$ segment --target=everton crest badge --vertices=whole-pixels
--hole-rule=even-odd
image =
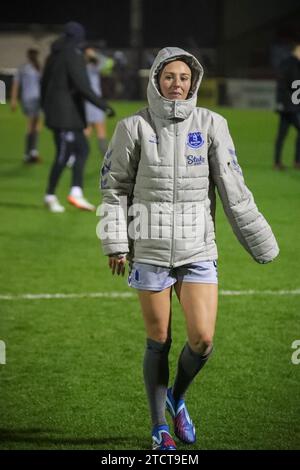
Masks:
[[[188,134],[187,144],[190,148],[197,149],[201,147],[204,143],[204,139],[202,133],[200,132],[192,132]]]

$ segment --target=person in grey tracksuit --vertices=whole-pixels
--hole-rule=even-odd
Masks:
[[[13,112],[17,109],[18,101],[18,96],[20,93],[20,101],[23,112],[27,119],[27,132],[25,138],[25,149],[23,159],[24,163],[38,163],[40,160],[38,149],[38,140],[40,131],[41,123],[40,85],[41,73],[41,68],[39,60],[39,51],[35,48],[31,48],[27,50],[27,62],[20,67],[18,69],[14,76],[12,84],[10,105]]]
[[[108,256],[111,273],[124,274],[126,260],[130,261],[129,285],[137,289],[143,314],[147,338],[144,362],[144,379],[151,412],[153,449],[171,450],[176,447],[166,422],[165,406],[173,417],[175,435],[184,443],[194,443],[196,439],[195,429],[186,409],[184,397],[189,386],[206,362],[212,351],[217,308],[217,249],[215,239],[215,188],[217,188],[225,212],[235,234],[242,245],[258,263],[264,264],[273,260],[279,253],[277,243],[269,225],[257,208],[252,194],[245,184],[226,120],[218,114],[196,106],[197,94],[203,74],[202,67],[196,58],[182,49],[170,47],[159,52],[151,68],[147,93],[149,106],[133,115],[120,121],[116,128],[105,157],[101,173],[101,189],[103,197],[100,213],[102,217],[99,228],[104,254]],[[171,301],[172,285],[183,308],[187,327],[187,341],[179,357],[176,377],[172,387],[168,389],[169,374],[168,355],[171,344]]]
[[[107,150],[107,146],[106,117],[105,112],[87,101],[85,103],[85,107],[87,126],[85,130],[85,135],[89,138],[94,128],[98,140],[98,144],[101,155],[104,156]],[[101,73],[103,66],[98,54],[92,47],[86,47],[84,53],[89,81],[92,89],[98,96],[102,96]]]

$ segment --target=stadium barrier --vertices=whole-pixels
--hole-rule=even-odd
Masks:
[[[276,86],[276,80],[238,79],[225,79],[226,98],[224,104],[236,108],[252,108],[273,109],[275,108]]]
[[[276,80],[270,80],[219,78],[204,78],[199,89],[198,100],[198,105],[210,108],[221,105],[237,108],[250,108],[275,109],[276,84]],[[139,69],[140,93],[142,99],[147,100],[147,87],[150,69]]]
[[[216,106],[227,106],[235,108],[244,108],[275,109],[276,85],[276,80],[269,80],[221,78],[204,78],[201,84],[198,96],[198,105],[205,107],[212,108]],[[5,103],[9,98],[13,75],[15,74],[16,68],[2,68],[0,71],[0,102]],[[141,69],[138,74],[139,86],[139,95],[142,100],[147,100],[147,88],[150,69]],[[108,99],[113,95],[109,81],[110,77],[104,77],[104,94]],[[108,80],[108,85],[105,84]]]

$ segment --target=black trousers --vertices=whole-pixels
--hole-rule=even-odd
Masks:
[[[54,194],[60,177],[70,156],[74,154],[75,160],[72,170],[72,186],[76,186],[83,187],[83,176],[84,168],[87,158],[89,152],[89,148],[87,140],[84,134],[83,130],[70,131],[60,130],[54,130],[53,134],[56,150],[55,160],[53,164],[50,172],[47,190],[47,194]]]
[[[285,138],[287,134],[289,127],[292,126],[297,130],[296,146],[295,153],[295,163],[300,163],[300,113],[280,112],[280,119],[279,124],[275,146],[275,156],[274,160],[275,164],[281,164],[281,160],[282,150]]]

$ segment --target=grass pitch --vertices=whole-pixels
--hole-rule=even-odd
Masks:
[[[144,331],[138,303],[133,291],[126,287],[126,280],[111,277],[95,233],[97,221],[95,214],[81,212],[69,206],[64,214],[50,214],[43,208],[43,196],[54,151],[51,134],[45,127],[41,133],[40,148],[44,163],[34,166],[23,166],[22,158],[25,121],[20,112],[12,114],[7,106],[0,104],[0,211],[1,215],[0,236],[0,339],[6,344],[6,365],[0,363],[0,449],[150,449],[150,423],[142,376],[142,359],[144,348]],[[281,248],[280,256],[274,263],[264,266],[256,264],[236,241],[219,204],[217,216],[217,239],[219,250],[219,271],[220,289],[235,291],[255,290],[253,295],[220,295],[215,342],[215,353],[187,394],[187,403],[198,432],[197,444],[187,449],[300,449],[300,366],[291,362],[293,340],[300,340],[300,309],[299,294],[300,172],[292,169],[295,133],[291,131],[284,150],[284,161],[291,168],[281,173],[272,171],[272,157],[277,117],[270,112],[221,109],[217,110],[227,118],[247,184],[254,193],[257,204],[272,226]],[[95,204],[99,203],[98,181],[101,162],[95,138],[91,140],[91,152],[85,175],[85,195]],[[184,322],[178,304],[174,298],[173,344],[170,356],[171,379],[175,373],[177,357],[185,340]],[[131,297],[24,299],[23,294],[79,294],[92,292],[113,293],[132,293]],[[142,103],[115,103],[118,119],[130,114],[140,107]],[[59,199],[66,205],[70,176],[69,169],[65,171],[58,190]],[[116,123],[115,119],[108,122],[110,136]],[[283,290],[288,292],[282,295],[269,294]],[[178,443],[178,450],[188,448]]]

